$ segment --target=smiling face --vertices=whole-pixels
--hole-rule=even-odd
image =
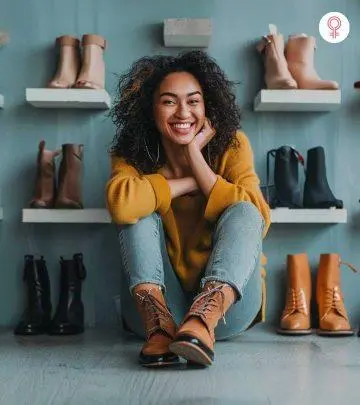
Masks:
[[[157,128],[163,136],[172,142],[181,145],[187,145],[201,129],[205,120],[205,107],[202,90],[200,84],[194,76],[187,72],[175,72],[167,75],[160,84],[154,96],[154,116]]]

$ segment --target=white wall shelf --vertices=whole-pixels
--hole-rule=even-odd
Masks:
[[[80,89],[60,89],[38,88],[26,88],[26,101],[35,107],[42,108],[68,108],[91,109],[109,109],[111,106],[111,99],[108,93],[104,90]]]
[[[0,221],[2,221],[3,217],[3,208],[0,207]]]
[[[106,209],[22,209],[22,222],[29,223],[111,223],[110,215]],[[271,217],[272,223],[347,223],[347,209],[299,209],[277,208],[271,210]],[[2,211],[0,208],[0,215]]]
[[[1,109],[4,108],[4,96],[0,94],[0,107]]]
[[[22,222],[33,223],[111,223],[111,218],[106,209],[22,209]]]
[[[341,90],[260,90],[254,101],[254,111],[295,111],[299,112],[322,111],[332,111],[338,109],[341,104]]]
[[[209,45],[212,33],[212,23],[211,19],[193,19],[189,18],[175,19],[164,19],[164,29],[163,34],[165,47],[208,47]]]
[[[327,209],[297,209],[281,208],[271,209],[271,219],[272,223],[347,223],[347,209],[337,209],[333,208]]]

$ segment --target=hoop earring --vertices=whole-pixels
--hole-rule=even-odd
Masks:
[[[149,157],[152,162],[156,165],[157,165],[159,158],[159,143],[158,141],[157,148],[157,157],[155,163],[154,160],[149,151],[145,138],[143,138],[146,150]]]

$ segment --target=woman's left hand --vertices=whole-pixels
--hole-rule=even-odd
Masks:
[[[216,132],[214,128],[212,127],[208,118],[206,118],[203,127],[190,143],[191,144],[193,144],[200,150],[209,143],[212,138],[214,137]]]

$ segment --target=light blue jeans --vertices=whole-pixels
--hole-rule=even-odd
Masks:
[[[200,287],[210,280],[224,281],[234,287],[238,294],[238,300],[230,307],[225,316],[226,324],[221,319],[215,330],[216,340],[224,340],[240,334],[252,324],[261,307],[262,297],[262,282],[260,265],[262,249],[262,237],[264,222],[262,217],[257,209],[251,202],[239,202],[227,208],[221,215],[215,225],[212,240],[212,252],[202,275]],[[146,217],[141,219],[135,224],[118,226],[118,234],[120,243],[123,274],[121,293],[121,309],[123,319],[128,328],[141,338],[145,336],[144,329],[139,315],[136,309],[134,299],[131,294],[132,288],[141,283],[154,283],[162,286],[167,304],[177,324],[181,323],[191,304],[194,297],[199,291],[191,293],[184,291],[172,267],[166,248],[161,216],[156,212]]]

